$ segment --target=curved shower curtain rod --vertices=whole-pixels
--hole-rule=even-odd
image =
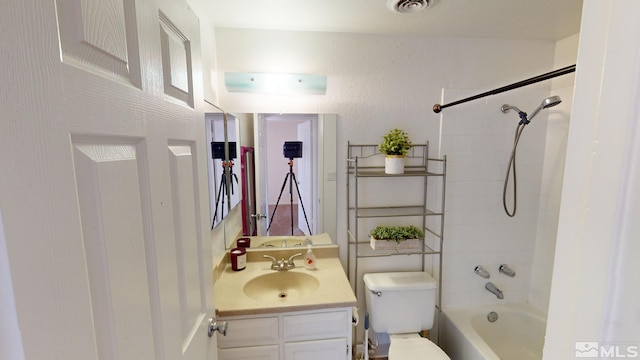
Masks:
[[[436,103],[433,107],[433,111],[436,113],[440,113],[445,108],[453,106],[484,97],[515,89],[521,87],[529,85],[573,72],[577,69],[575,64],[540,75],[521,81],[502,87],[460,100],[447,104],[440,105]]]

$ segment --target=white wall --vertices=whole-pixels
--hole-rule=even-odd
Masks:
[[[637,259],[638,241],[640,230],[638,226],[638,204],[640,200],[638,162],[640,155],[639,106],[640,62],[640,3],[634,0],[584,2],[572,116],[569,132],[566,162],[555,255],[544,356],[545,360],[573,358],[576,354],[576,342],[597,342],[601,345],[640,346],[640,290],[639,283],[640,263]]]
[[[439,134],[429,128],[429,123],[441,118],[431,110],[433,104],[440,102],[443,87],[450,88],[488,90],[543,73],[553,69],[555,44],[550,42],[452,38],[415,36],[248,30],[216,28],[219,74],[229,71],[281,72],[322,74],[328,77],[327,95],[285,96],[273,96],[227,92],[221,75],[219,81],[221,107],[234,112],[336,113],[339,117],[337,149],[338,169],[346,169],[346,143],[378,143],[389,128],[398,127],[407,130],[414,142],[437,141]],[[338,186],[338,242],[341,246],[341,257],[346,263],[346,245],[346,211],[345,188]],[[338,184],[346,184],[345,171],[338,171]],[[531,107],[542,99],[535,98],[521,106]]]
[[[211,14],[211,2],[206,0],[187,0],[188,4],[199,17],[201,36],[201,46],[203,85],[203,94],[204,100],[208,101],[213,104],[218,104],[218,93],[216,55],[216,45],[214,40],[215,36],[215,25],[212,19],[206,14]]]

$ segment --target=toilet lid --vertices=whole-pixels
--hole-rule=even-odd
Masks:
[[[436,360],[450,360],[447,354],[435,344],[429,340],[425,338],[416,337],[416,338],[395,339],[391,341],[388,356],[389,360],[421,359]]]

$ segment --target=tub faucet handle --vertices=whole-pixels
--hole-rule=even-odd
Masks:
[[[479,265],[474,268],[474,272],[481,277],[485,279],[489,279],[490,277],[490,273],[480,265]]]
[[[516,272],[507,265],[505,264],[501,264],[499,267],[499,272],[504,274],[507,276],[511,277],[515,277],[516,276]]]

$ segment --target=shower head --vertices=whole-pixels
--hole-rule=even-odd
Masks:
[[[557,105],[562,102],[561,98],[558,96],[552,96],[543,100],[541,104],[536,108],[528,118],[528,121],[532,121],[531,120],[540,110],[549,108]]]
[[[528,124],[537,114],[540,110],[549,108],[557,105],[562,102],[561,98],[558,96],[552,96],[543,100],[541,104],[534,110],[530,116],[527,116],[527,114],[516,107],[506,104],[502,105],[501,110],[504,114],[510,110],[514,110],[517,111],[521,119],[521,123]]]
[[[555,106],[562,102],[561,98],[558,96],[552,96],[543,100],[542,104],[541,102],[541,107],[545,109],[548,108]]]

